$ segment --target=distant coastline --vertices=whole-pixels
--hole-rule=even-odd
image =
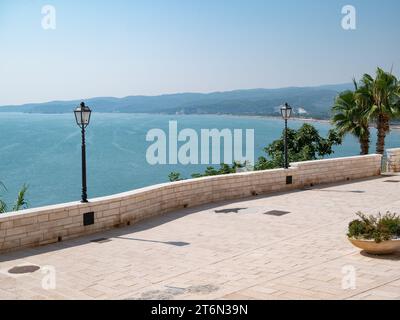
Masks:
[[[127,114],[150,115],[154,115],[177,116],[208,116],[231,117],[239,118],[258,119],[267,119],[279,121],[283,119],[277,115],[247,115],[243,114],[213,113],[180,113],[176,114],[159,112],[160,113],[140,112],[100,112],[102,111],[96,113],[107,114]],[[296,117],[296,116],[289,119],[292,121],[298,121],[308,123],[318,123],[331,124],[331,119],[323,119],[308,117]],[[20,113],[24,114],[47,115],[57,115],[66,114],[66,112],[61,112],[57,113],[53,112],[52,113],[44,112],[37,112],[15,111],[4,111],[0,113],[13,113],[15,114]],[[393,122],[390,127],[391,130],[400,131],[400,122]],[[376,127],[373,124],[369,127],[374,128]]]
[[[227,116],[245,118],[253,118],[266,119],[277,120],[281,120],[283,119],[279,116],[265,115],[246,115],[226,114],[198,114],[201,115],[211,115],[216,116],[214,115],[223,116]],[[291,117],[290,120],[306,122],[326,123],[330,123],[330,119],[319,119],[310,117],[306,118],[300,117]],[[191,115],[189,114],[184,114],[187,115]]]
[[[149,115],[154,115],[177,116],[208,116],[231,117],[240,118],[259,119],[282,120],[281,116],[275,115],[277,116],[271,115],[253,115],[221,113],[190,113],[192,114],[184,113],[180,113],[176,114],[159,112],[161,113],[134,112],[100,112],[95,113],[108,114],[126,114]],[[330,123],[330,119],[320,119],[309,117],[305,118],[301,117],[291,117],[290,120],[305,122],[324,123]],[[24,114],[45,115],[59,115],[68,114],[65,112],[58,112],[60,113],[54,112],[52,113],[44,112],[8,111],[4,112],[0,112],[0,113],[11,113],[16,114],[20,113]]]
[[[305,121],[323,120],[330,118],[330,109],[334,100],[340,92],[352,87],[351,83],[310,87],[294,87],[271,89],[250,89],[204,93],[193,93],[189,92],[151,96],[129,96],[121,98],[109,97],[98,97],[83,99],[87,105],[91,107],[94,112],[113,113],[113,112],[126,113],[172,114],[184,114],[188,115],[195,114],[231,114],[245,116],[280,116],[280,106],[286,102],[292,106],[294,115]],[[70,113],[82,100],[70,100],[68,101],[52,101],[41,103],[30,103],[21,105],[5,106],[0,106],[0,112],[12,112],[17,111],[31,113]]]

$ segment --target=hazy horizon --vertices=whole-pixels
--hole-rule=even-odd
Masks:
[[[129,97],[159,97],[172,95],[191,94],[203,94],[205,95],[217,93],[225,93],[238,91],[255,90],[276,90],[296,88],[314,88],[336,86],[344,86],[352,84],[349,82],[346,83],[341,83],[323,84],[312,86],[288,86],[284,87],[258,88],[242,88],[214,91],[203,92],[197,91],[188,91],[164,93],[154,94],[131,94],[120,96],[102,96],[82,97],[67,99],[58,99],[42,101],[34,101],[18,104],[0,105],[0,107],[20,106],[24,105],[33,104],[43,104],[55,102],[84,101],[94,99],[99,99],[114,98],[121,99]]]

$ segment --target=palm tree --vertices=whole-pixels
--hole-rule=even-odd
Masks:
[[[364,75],[361,81],[362,85],[365,89],[363,94],[359,97],[365,105],[369,105],[369,112],[372,118],[376,119],[377,131],[377,137],[376,152],[380,154],[384,154],[386,136],[390,130],[390,120],[399,116],[400,107],[399,98],[399,83],[396,77],[391,73],[386,72],[380,68],[377,68],[375,79],[368,74]]]
[[[369,123],[370,116],[368,110],[368,108],[359,97],[364,92],[365,88],[358,88],[357,82],[353,81],[355,86],[355,91],[348,90],[340,94],[336,99],[332,109],[333,113],[332,122],[336,126],[338,133],[342,136],[349,133],[355,136],[359,140],[361,151],[361,155],[365,155],[369,153],[370,136]]]
[[[13,207],[13,211],[18,211],[22,209],[26,209],[28,205],[28,204],[25,199],[25,196],[28,189],[28,187],[25,183],[20,190],[18,194],[17,199]]]
[[[0,198],[0,214],[5,212],[7,211],[7,207],[6,203],[2,200]],[[4,184],[0,181],[0,190],[3,189],[3,190],[7,190]]]
[[[12,209],[12,211],[18,211],[23,209],[27,209],[28,205],[25,199],[25,196],[28,189],[28,187],[25,183],[20,190],[18,194],[17,199]],[[4,201],[0,199],[0,214],[5,213],[9,210],[8,209],[7,205]],[[7,190],[3,183],[0,180],[0,188],[4,190]]]

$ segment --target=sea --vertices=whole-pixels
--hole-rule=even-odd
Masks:
[[[167,182],[169,173],[173,171],[180,172],[185,179],[192,174],[203,172],[207,165],[193,164],[187,165],[179,164],[149,164],[146,155],[147,150],[153,142],[146,141],[146,136],[151,129],[160,129],[168,133],[169,121],[177,121],[178,131],[187,128],[193,129],[200,134],[200,129],[244,129],[254,129],[254,138],[255,158],[265,154],[263,148],[281,136],[284,124],[282,120],[258,117],[245,117],[222,115],[167,115],[147,114],[93,113],[90,124],[86,131],[87,153],[87,182],[89,199],[123,192],[142,187]],[[7,189],[0,189],[0,198],[11,206],[16,199],[18,191],[24,183],[29,187],[26,197],[29,207],[35,207],[79,200],[81,195],[81,133],[72,114],[0,113],[0,180]],[[350,135],[345,138],[343,144],[334,148],[335,153],[328,157],[341,157],[358,155],[360,150],[357,140]],[[400,147],[400,131],[392,130],[386,141],[387,148]],[[322,135],[326,135],[331,127],[329,122],[312,122]],[[289,128],[298,128],[305,122],[298,120],[289,120]],[[376,132],[373,128],[372,133],[371,152],[375,151]]]

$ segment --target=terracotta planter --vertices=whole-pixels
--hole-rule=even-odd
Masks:
[[[400,239],[391,240],[387,241],[384,241],[380,243],[377,243],[373,240],[365,240],[349,238],[349,241],[355,246],[361,249],[370,254],[380,255],[393,253],[400,249]]]

